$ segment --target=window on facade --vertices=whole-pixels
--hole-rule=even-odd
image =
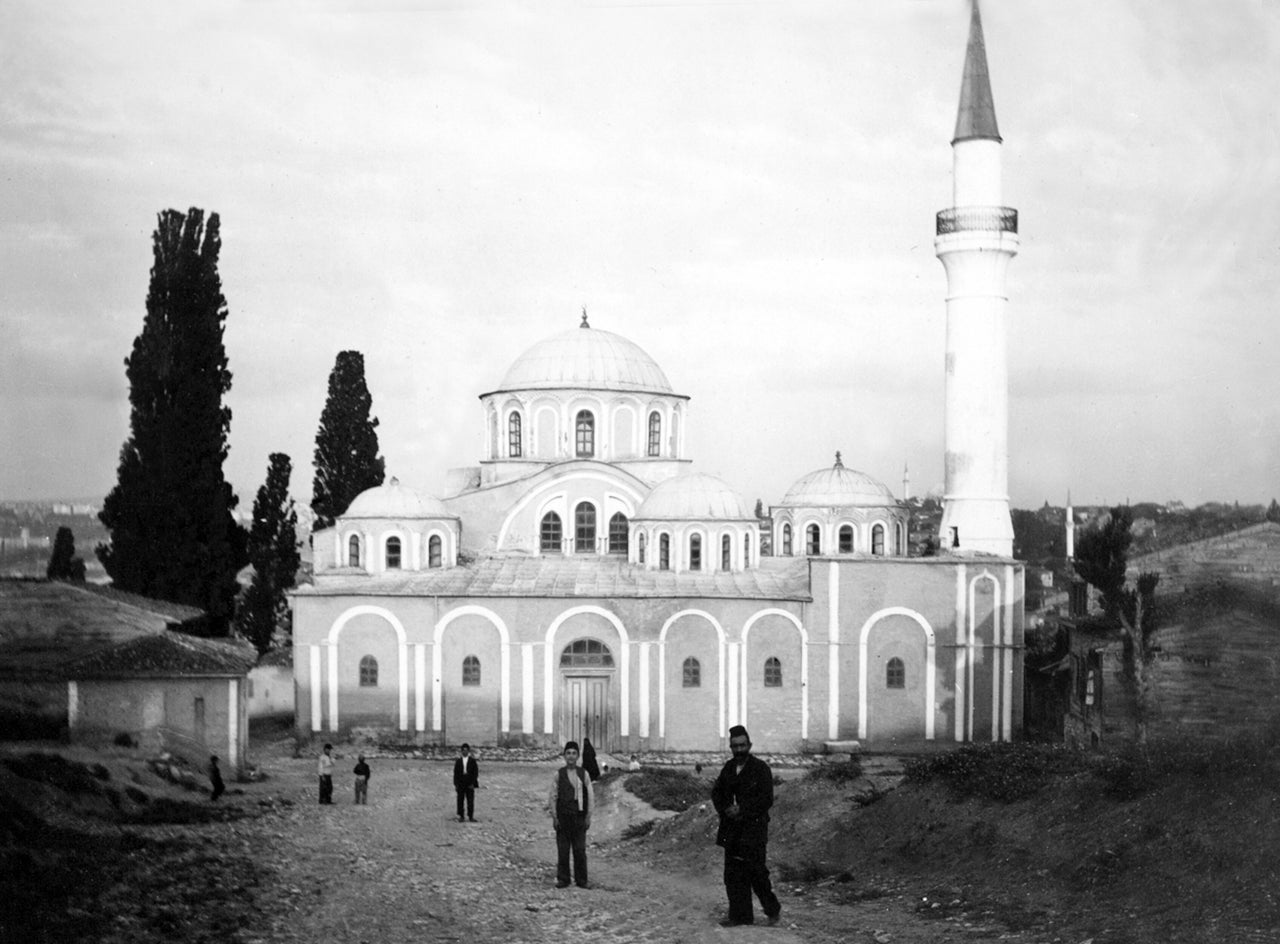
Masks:
[[[386,569],[399,569],[401,566],[401,543],[399,537],[391,537],[387,539],[385,547],[386,555]]]
[[[690,536],[689,543],[689,569],[692,571],[699,571],[702,567],[702,540],[701,535],[695,534]]]
[[[751,558],[751,539],[749,535],[745,535],[743,539],[743,568],[750,568]]]
[[[683,681],[682,684],[684,688],[696,688],[701,687],[700,664],[696,658],[690,657],[684,660],[682,670]]]
[[[872,545],[871,551],[874,556],[883,556],[885,553],[885,530],[882,525],[876,524],[872,529],[871,535]]]
[[[767,687],[782,687],[782,668],[780,660],[775,657],[771,657],[765,660],[764,669],[764,685]]]
[[[575,423],[576,433],[576,457],[594,457],[594,415],[589,411],[583,410],[578,412]]]
[[[670,570],[670,537],[667,533],[660,536],[659,560],[659,570]]]
[[[638,536],[637,547],[638,545],[638,561],[641,565],[645,563],[646,545],[646,536],[641,532]]]
[[[792,545],[792,533],[790,524],[784,524],[782,532],[782,552],[783,556],[792,556],[793,552]]]
[[[611,516],[609,523],[609,554],[626,554],[628,549],[628,520],[624,514],[619,512]]]
[[[905,555],[905,543],[903,526],[900,524],[895,526],[894,531],[895,540],[894,541],[893,553],[896,555]]]
[[[821,555],[821,547],[820,527],[816,524],[811,524],[806,527],[806,554],[812,556]]]
[[[348,544],[348,564],[352,567],[360,567],[360,542],[358,537],[354,535],[350,537]]]
[[[839,553],[852,553],[854,550],[854,534],[852,526],[848,525],[842,525],[839,531]]]
[[[889,660],[886,666],[886,688],[899,689],[905,688],[905,667],[903,661],[899,658],[894,657]]]
[[[731,553],[732,549],[732,543],[729,535],[723,535],[721,542],[721,571],[730,571],[732,567]]]
[[[648,436],[647,455],[650,457],[656,457],[660,456],[661,448],[661,420],[658,411],[650,412],[648,424]]]
[[[596,514],[595,507],[586,501],[578,504],[575,510],[575,549],[577,553],[587,554],[595,552],[596,526]]]
[[[521,415],[517,412],[512,412],[509,417],[508,424],[508,455],[512,458],[518,458],[522,456],[522,422]]]
[[[428,546],[428,564],[429,568],[440,568],[442,565],[442,540],[438,535],[434,535],[429,539]]]
[[[479,658],[473,655],[468,655],[463,659],[462,674],[462,686],[479,686],[481,683],[481,664]]]
[[[561,655],[560,666],[607,668],[614,668],[614,661],[611,653],[607,646],[597,639],[579,639],[565,647]]]
[[[359,687],[377,687],[378,683],[378,664],[376,659],[372,656],[367,655],[361,658],[359,665]]]
[[[559,515],[554,512],[548,512],[543,516],[540,527],[540,551],[545,552],[560,552],[562,543],[562,527]]]

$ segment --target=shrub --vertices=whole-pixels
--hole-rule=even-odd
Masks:
[[[860,759],[857,755],[853,755],[848,762],[825,762],[808,769],[804,776],[804,780],[844,784],[850,783],[859,779],[863,773]]]
[[[956,795],[1011,802],[1034,795],[1053,779],[1079,770],[1082,765],[1081,755],[1074,750],[1056,745],[1002,743],[981,745],[967,745],[953,751],[910,760],[905,765],[906,781],[914,783],[923,783],[935,780],[946,784]]]
[[[125,732],[120,732],[114,737],[113,742],[116,746],[127,748],[133,748],[137,746],[137,743],[129,733]]]
[[[625,840],[644,837],[652,832],[656,822],[655,820],[647,820],[634,823],[625,828],[620,837]]]
[[[680,812],[709,799],[709,789],[705,781],[685,771],[653,767],[626,774],[625,786],[631,793],[648,803],[656,809]]]

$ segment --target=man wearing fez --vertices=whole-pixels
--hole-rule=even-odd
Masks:
[[[727,927],[754,923],[752,893],[758,896],[768,924],[778,923],[781,906],[772,889],[766,862],[767,835],[770,809],[773,802],[773,778],[768,764],[751,754],[751,742],[746,727],[738,725],[729,729],[729,742],[733,757],[724,765],[712,789],[712,800],[720,819],[716,842],[725,849],[724,881],[728,902],[728,917],[719,923]]]

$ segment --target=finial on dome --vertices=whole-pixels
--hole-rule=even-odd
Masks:
[[[835,463],[834,468],[840,469],[844,468],[842,463],[841,456],[841,452],[837,451],[835,455]]]
[[[588,321],[587,309],[583,305],[582,310],[582,322],[579,327],[582,328],[590,328]]]

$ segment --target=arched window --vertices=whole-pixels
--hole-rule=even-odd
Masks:
[[[640,533],[638,536],[638,561],[641,565],[645,563],[646,545],[646,537],[644,533]]]
[[[687,688],[697,688],[701,687],[700,663],[696,658],[690,657],[684,660],[682,668],[682,672],[683,680],[682,687]]]
[[[730,535],[722,535],[721,546],[721,571],[730,571],[732,567],[731,552],[732,548]]]
[[[434,535],[429,539],[428,546],[428,564],[429,568],[438,568],[442,567],[442,541],[439,535]]]
[[[589,410],[582,410],[577,413],[575,424],[576,434],[576,457],[589,458],[594,456],[594,416]]]
[[[401,543],[399,537],[389,537],[386,541],[385,548],[386,568],[390,570],[400,569],[401,565]]]
[[[660,570],[670,570],[670,536],[664,533],[660,536],[659,565]]]
[[[582,554],[595,553],[596,527],[596,511],[594,506],[587,502],[580,502],[575,509],[575,552]]]
[[[702,569],[702,539],[700,534],[692,534],[689,540],[689,570],[694,571],[698,571]]]
[[[821,538],[819,526],[815,523],[806,526],[806,554],[811,556],[821,555]]]
[[[885,552],[885,531],[883,525],[877,524],[872,527],[871,538],[872,545],[871,549],[873,556],[884,556]]]
[[[522,457],[522,421],[520,413],[514,411],[509,415],[508,426],[508,456],[512,458]]]
[[[852,553],[854,550],[854,532],[851,525],[846,524],[841,526],[839,530],[839,553]]]
[[[628,520],[624,514],[617,512],[610,518],[609,527],[609,554],[626,554],[628,547]]]
[[[378,683],[378,662],[373,656],[367,655],[361,658],[359,665],[359,687],[377,687]]]
[[[899,689],[905,688],[905,667],[903,662],[900,658],[894,657],[889,660],[886,666],[886,688]]]
[[[895,525],[895,541],[894,554],[902,556],[906,556],[906,550],[905,529],[902,524]]]
[[[743,565],[744,569],[750,567],[751,563],[751,537],[748,535],[744,535],[743,542]]]
[[[661,420],[658,411],[654,411],[649,414],[648,429],[648,436],[647,455],[650,457],[659,457],[661,453]]]
[[[479,686],[481,683],[481,664],[479,658],[473,655],[469,655],[464,658],[462,666],[462,686]]]
[[[548,512],[542,518],[540,528],[540,551],[545,552],[560,552],[562,544],[562,527],[559,515],[554,512]]]
[[[360,539],[353,534],[348,541],[348,564],[352,567],[361,567],[360,552]]]
[[[792,533],[790,524],[784,524],[782,532],[782,552],[783,556],[792,556],[793,552],[792,537]]]
[[[764,664],[764,687],[782,687],[782,668],[780,660],[775,657],[769,657]]]
[[[607,646],[597,639],[586,638],[576,640],[564,648],[560,660],[560,666],[606,668],[612,668],[615,664],[611,653]]]

